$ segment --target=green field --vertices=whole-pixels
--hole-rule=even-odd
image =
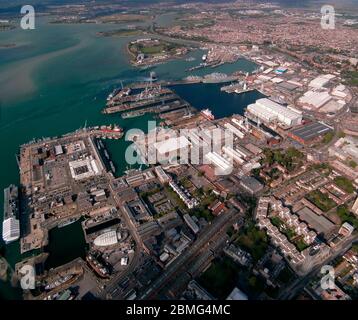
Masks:
[[[334,132],[327,132],[329,133],[325,134],[322,140],[323,145],[324,144],[327,144],[331,142],[334,137],[335,133],[334,135]]]
[[[268,149],[264,149],[265,160],[264,158],[263,162],[264,164],[273,165],[276,163],[281,165],[291,172],[298,168],[302,165],[302,160],[304,157],[303,153],[298,150],[294,148],[289,148],[285,151],[281,150],[276,150]]]
[[[151,56],[162,54],[162,53],[173,54],[177,49],[182,47],[183,46],[176,43],[160,40],[158,41],[160,42],[140,43],[133,43],[129,44],[128,49],[129,47],[129,51],[136,55],[141,54],[143,54]]]
[[[325,194],[318,190],[314,190],[316,191],[313,191],[306,196],[306,198],[321,210],[324,212],[327,212],[335,207],[337,204]]]
[[[266,233],[263,231],[261,231],[253,224],[248,225],[243,232],[241,230],[235,241],[235,244],[241,247],[252,255],[254,261],[258,261],[265,253],[267,249],[268,245],[268,239]]]
[[[198,280],[198,282],[212,294],[216,298],[221,299],[225,299],[230,293],[233,289],[238,278],[238,268],[236,264],[230,259],[225,257],[221,260],[217,260],[213,262],[209,269],[208,269],[202,274]]]
[[[122,29],[109,31],[103,32],[99,32],[98,35],[105,37],[119,37],[134,36],[143,34],[144,30],[136,28],[137,29]]]
[[[349,193],[353,193],[355,189],[351,181],[345,177],[341,176],[334,178],[334,183],[340,188],[346,192]]]
[[[358,227],[358,220],[354,215],[350,213],[349,209],[344,205],[340,205],[342,206],[337,207],[337,214],[341,220],[342,223],[347,222],[348,222],[352,225],[357,229]]]
[[[344,77],[346,81],[346,83],[352,86],[358,86],[358,71],[349,71],[344,74]]]

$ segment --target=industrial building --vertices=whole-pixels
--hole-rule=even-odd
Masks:
[[[245,161],[240,153],[232,148],[227,146],[224,146],[222,150],[226,154],[236,162],[239,164],[244,164],[245,162]]]
[[[69,163],[70,171],[73,179],[78,180],[80,180],[88,178],[97,175],[101,174],[101,168],[97,161],[91,156],[83,160],[77,160],[70,162]]]
[[[183,217],[185,222],[186,222],[189,227],[193,232],[195,234],[197,234],[199,231],[200,230],[198,226],[194,221],[190,215],[189,214],[185,214]]]
[[[284,91],[291,92],[295,90],[299,87],[299,85],[285,81],[280,83],[276,86],[280,89]]]
[[[240,130],[231,124],[230,123],[226,123],[225,122],[224,127],[227,129],[235,135],[241,139],[245,138],[244,137],[244,133]]]
[[[314,229],[318,234],[322,234],[327,235],[331,234],[334,229],[335,229],[335,225],[329,220],[322,215],[318,215],[310,209],[307,207],[303,208],[297,212],[297,214],[301,220],[306,222],[310,228]]]
[[[330,74],[325,74],[327,75],[321,75],[314,79],[309,83],[309,87],[316,88],[321,88],[327,85],[331,80],[335,78],[335,76]]]
[[[351,158],[356,161],[358,161],[358,139],[354,137],[352,137],[346,136],[348,137],[341,138],[333,145],[335,146],[330,147],[328,151],[330,156],[334,156],[344,161],[345,161]]]
[[[299,100],[299,103],[303,105],[305,107],[307,107],[311,109],[317,110],[322,107],[330,101],[332,100],[332,96],[326,91],[309,90],[311,91],[307,91]]]
[[[169,183],[169,182],[171,179],[166,173],[161,166],[156,166],[158,167],[154,167],[156,168],[154,169],[157,176],[159,180],[162,184]]]
[[[241,178],[240,182],[240,186],[246,191],[252,195],[255,195],[262,191],[264,187],[259,181],[252,177],[246,176],[245,176]]]
[[[305,125],[301,127],[291,130],[288,134],[289,137],[303,145],[311,144],[320,139],[326,134],[333,131],[333,129],[327,125],[324,124],[320,122],[312,122],[310,123]]]
[[[154,143],[154,147],[157,152],[159,157],[164,156],[170,160],[172,159],[169,159],[180,155],[180,151],[183,150],[188,150],[188,149],[191,145],[188,139],[184,136],[180,136],[180,137],[171,138],[158,142]]]
[[[302,115],[295,112],[273,101],[266,98],[256,100],[256,104],[252,104],[247,107],[247,111],[254,116],[267,123],[279,122],[287,126],[295,126],[301,124],[302,120]]]
[[[205,155],[205,158],[209,163],[210,164],[214,165],[220,172],[222,174],[227,174],[231,173],[233,167],[231,162],[215,152],[210,152]]]

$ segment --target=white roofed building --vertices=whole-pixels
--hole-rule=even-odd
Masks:
[[[327,75],[321,75],[314,79],[309,83],[309,87],[314,88],[321,88],[325,86],[325,85],[329,83],[329,81],[335,78],[335,76],[330,74],[325,74]]]
[[[159,154],[164,155],[175,151],[179,151],[179,150],[190,146],[191,145],[188,139],[184,136],[179,136],[181,137],[171,138],[158,142],[154,143],[154,147],[157,151]]]
[[[262,121],[270,123],[276,121],[288,126],[293,126],[301,124],[302,120],[302,115],[291,110],[267,98],[263,98],[256,101],[256,103],[248,106],[247,109],[248,112],[262,120]]]
[[[118,243],[118,238],[117,231],[113,230],[115,231],[109,231],[98,236],[94,241],[94,245],[101,247],[113,245]]]
[[[307,91],[299,100],[299,104],[300,103],[305,106],[315,109],[319,109],[330,101],[331,101],[332,97],[327,91],[321,91],[309,90],[311,91]]]

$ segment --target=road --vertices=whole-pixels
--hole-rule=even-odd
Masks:
[[[134,255],[130,263],[127,267],[125,271],[116,275],[110,279],[105,288],[99,295],[100,298],[107,298],[116,287],[121,280],[133,272],[133,271],[139,263],[143,250],[143,244],[142,240],[137,231],[136,228],[127,213],[123,208],[123,200],[122,202],[113,188],[112,183],[110,183],[110,190],[116,203],[119,208],[121,213],[121,217],[125,222],[130,231],[130,233],[134,240],[136,244]]]
[[[154,298],[157,293],[174,278],[175,274],[178,274],[181,269],[186,267],[189,261],[196,257],[203,248],[209,243],[212,238],[222,235],[219,231],[229,226],[233,219],[239,213],[234,209],[230,209],[228,212],[222,215],[215,219],[213,223],[207,227],[189,249],[176,259],[168,268],[162,276],[153,282],[148,290],[138,298],[141,300],[145,299],[143,300]]]

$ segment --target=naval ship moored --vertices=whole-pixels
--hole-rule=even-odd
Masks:
[[[4,189],[4,215],[2,228],[2,237],[6,244],[10,243],[19,239],[20,237],[20,233],[19,210],[19,196],[18,187],[14,185],[10,185],[8,188]]]

